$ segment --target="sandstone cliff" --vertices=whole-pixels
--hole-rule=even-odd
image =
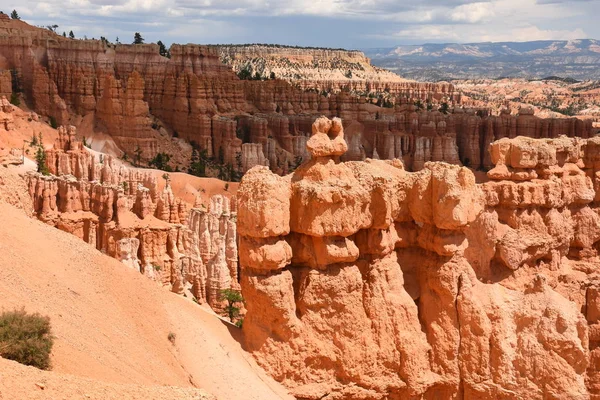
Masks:
[[[442,399],[459,398],[488,399],[586,399],[600,395],[597,363],[598,281],[595,273],[600,240],[598,140],[561,137],[554,139],[505,138],[491,144],[489,182],[477,185],[470,169],[444,163],[425,162],[420,172],[406,172],[401,161],[339,162],[348,146],[340,119],[317,119],[306,147],[313,157],[291,174],[280,178],[264,167],[255,167],[244,176],[238,191],[238,231],[240,235],[241,284],[248,310],[243,328],[247,345],[267,372],[290,388],[300,399]],[[519,123],[514,129],[526,129]]]
[[[170,145],[181,140],[196,144],[207,156],[242,172],[256,165],[267,165],[278,174],[285,174],[310,157],[305,148],[313,120],[320,115],[342,118],[348,137],[347,160],[361,160],[367,157],[387,159],[403,158],[407,169],[418,170],[428,161],[460,162],[473,168],[491,168],[486,146],[495,139],[520,135],[534,137],[555,137],[561,134],[588,138],[592,130],[590,121],[542,119],[529,115],[490,117],[457,108],[448,114],[416,109],[413,101],[459,103],[452,85],[402,81],[394,75],[371,67],[364,56],[355,52],[316,50],[306,53],[296,49],[260,47],[246,51],[243,47],[222,48],[212,46],[172,45],[169,58],[161,56],[156,44],[136,45],[111,44],[95,40],[72,40],[15,20],[0,20],[0,69],[2,88],[7,85],[9,74],[35,111],[63,125],[82,125],[91,119],[94,128],[108,134],[120,149],[141,163],[147,162],[159,153],[169,153],[177,159],[177,165],[184,169],[192,154],[191,146]],[[221,63],[219,57],[226,53],[230,59],[248,59],[255,51],[272,60],[287,59],[303,68],[352,69],[365,72],[353,79],[317,75],[310,79],[296,79],[293,83],[280,79],[258,80],[240,80],[229,66]]]

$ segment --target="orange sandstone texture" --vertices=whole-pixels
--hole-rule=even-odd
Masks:
[[[596,194],[600,180],[597,139],[560,138],[539,140],[517,137],[492,143],[490,154],[495,167],[489,173],[490,182],[477,185],[470,169],[444,163],[425,162],[421,172],[406,172],[401,161],[339,162],[339,156],[345,136],[340,120],[317,119],[307,147],[313,158],[290,175],[280,178],[264,167],[252,168],[244,177],[238,190],[241,284],[248,308],[243,327],[247,347],[271,375],[290,388],[298,399],[586,399],[600,395],[597,362],[598,285],[595,269],[600,233]]]

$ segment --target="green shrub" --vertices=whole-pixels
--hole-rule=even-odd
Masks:
[[[232,289],[224,289],[219,292],[219,301],[227,301],[227,306],[224,308],[232,322],[239,316],[240,312],[240,308],[235,306],[236,303],[243,303],[244,300],[240,292]]]
[[[53,344],[54,338],[51,333],[50,319],[37,313],[33,314],[29,314],[23,310],[7,311],[0,314],[0,356],[4,358],[16,361],[22,364],[36,367],[42,369],[50,369],[50,355]]]
[[[444,114],[447,114],[449,111],[449,107],[448,103],[444,102],[443,102],[438,110]]]
[[[54,129],[57,129],[58,127],[57,121],[56,121],[55,117],[51,116],[50,117],[49,122],[51,127]]]
[[[239,71],[237,75],[238,75],[239,79],[244,80],[251,80],[252,78],[252,74],[251,69],[249,65],[246,65],[243,69]]]
[[[167,171],[171,172],[172,168],[169,164],[171,157],[171,155],[164,153],[160,152],[162,153],[158,153],[149,163],[149,166],[152,166],[158,169]]]
[[[176,334],[172,332],[169,332],[168,336],[168,340],[173,344],[175,344]]]

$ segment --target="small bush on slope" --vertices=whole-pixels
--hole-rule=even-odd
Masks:
[[[50,369],[50,354],[53,344],[54,338],[51,334],[50,319],[37,313],[33,314],[29,314],[23,310],[7,311],[0,314],[0,356],[4,358],[16,361],[22,364],[36,367],[42,369]]]

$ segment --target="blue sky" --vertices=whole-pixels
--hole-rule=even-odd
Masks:
[[[389,47],[398,44],[417,44],[435,42],[521,41],[551,39],[600,38],[600,25],[596,22],[600,11],[600,0],[499,0],[479,1],[457,0],[429,0],[408,2],[396,0],[244,0],[240,1],[218,0],[0,0],[0,9],[6,13],[16,8],[23,20],[35,25],[59,25],[58,32],[73,30],[77,37],[106,37],[113,42],[117,36],[123,42],[131,42],[135,31],[139,31],[149,41],[161,40],[166,43],[276,43],[294,45],[354,48]]]

